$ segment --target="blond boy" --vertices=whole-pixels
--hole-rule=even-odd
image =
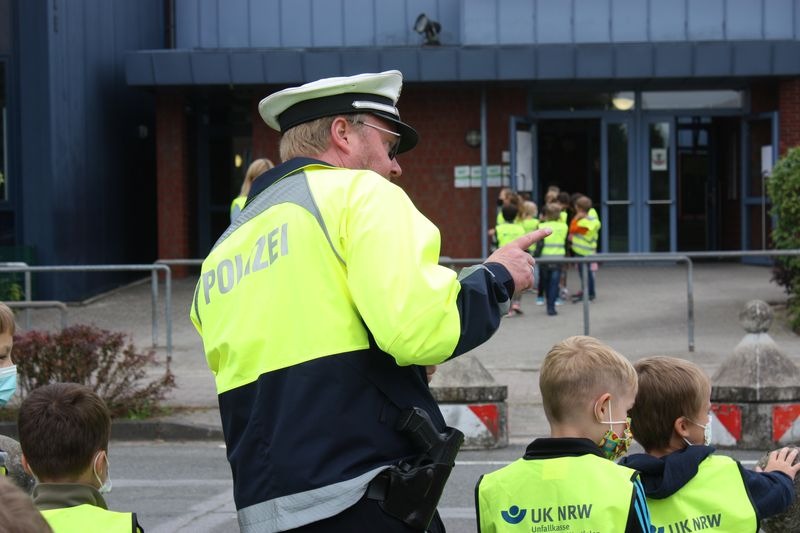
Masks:
[[[650,520],[642,488],[635,471],[615,464],[613,460],[624,454],[631,440],[627,412],[633,405],[637,389],[636,373],[629,361],[610,347],[592,337],[574,336],[557,343],[546,356],[541,369],[539,382],[545,414],[550,425],[550,437],[536,439],[528,446],[524,457],[497,471],[482,476],[476,488],[476,503],[479,531],[483,533],[539,530],[554,531],[650,532]],[[524,521],[526,528],[517,528]]]
[[[748,471],[732,458],[714,454],[714,448],[709,446],[711,439],[711,384],[705,373],[694,363],[673,357],[656,356],[640,360],[635,366],[638,374],[639,388],[635,405],[631,412],[635,439],[644,447],[646,454],[634,454],[623,459],[622,464],[640,471],[656,531],[680,530],[684,524],[693,531],[707,527],[716,532],[756,532],[760,519],[784,512],[795,499],[793,480],[800,467],[800,463],[792,467],[798,451],[785,448],[771,453],[764,472]]]

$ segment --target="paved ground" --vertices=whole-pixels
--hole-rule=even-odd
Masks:
[[[684,266],[603,266],[598,274],[597,285],[598,299],[590,305],[590,334],[603,340],[633,360],[656,354],[679,356],[695,361],[711,375],[742,338],[744,332],[738,323],[738,313],[750,299],[762,299],[773,305],[778,315],[769,333],[792,359],[800,364],[800,338],[787,329],[781,318],[786,297],[781,288],[770,282],[770,268],[732,263],[695,264],[694,280],[695,352],[688,352],[686,271]],[[544,355],[553,344],[564,337],[584,332],[582,305],[568,303],[560,307],[558,317],[547,317],[544,307],[536,307],[533,295],[525,294],[522,304],[525,315],[505,319],[492,339],[472,352],[500,383],[509,385],[509,432],[513,442],[522,443],[547,432],[538,391],[538,370]],[[155,421],[174,426],[170,435],[177,438],[181,435],[180,427],[218,430],[220,425],[213,380],[205,364],[200,340],[188,318],[188,309],[193,293],[194,279],[188,278],[173,282],[172,332],[174,347],[171,367],[177,378],[177,387],[166,401],[169,406],[194,408]],[[129,332],[137,346],[147,347],[152,344],[151,295],[149,281],[145,280],[97,298],[86,304],[69,307],[68,323],[92,323],[100,327]],[[164,286],[162,282],[158,310],[159,334],[158,356],[162,363],[166,361],[165,341]],[[31,311],[33,328],[56,328],[59,314],[51,310]],[[578,288],[578,277],[570,272],[570,289]]]

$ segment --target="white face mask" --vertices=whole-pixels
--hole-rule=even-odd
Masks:
[[[106,494],[111,492],[112,488],[112,482],[110,476],[110,463],[108,459],[107,452],[104,453],[107,465],[107,470],[105,483],[101,480],[97,471],[97,461],[100,456],[102,452],[98,452],[95,457],[93,463],[93,472],[95,477],[100,485],[98,491],[102,494]]]
[[[708,446],[710,445],[712,437],[712,417],[709,413],[708,417],[708,421],[706,425],[700,424],[687,417],[686,417],[691,423],[703,428],[704,430],[704,440],[703,445]],[[695,445],[690,442],[684,437],[683,439],[686,444],[690,446]]]

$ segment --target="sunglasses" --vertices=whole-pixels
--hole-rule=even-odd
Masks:
[[[401,135],[398,133],[378,126],[364,121],[359,121],[356,123],[373,128],[382,132],[387,133],[397,138],[396,142],[391,145],[388,151],[388,156],[390,160],[393,160],[397,154],[400,144],[400,139]]]

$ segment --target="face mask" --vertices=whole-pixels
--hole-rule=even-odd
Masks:
[[[106,451],[105,457],[107,465],[107,471],[106,478],[105,482],[101,481],[97,471],[97,460],[100,456],[100,452],[98,452],[94,459],[93,466],[93,472],[95,477],[100,485],[98,491],[102,494],[106,494],[111,492],[112,488],[112,482],[110,476],[110,464]]]
[[[17,384],[17,368],[15,364],[11,366],[0,369],[0,406],[5,405],[15,393]]]
[[[712,437],[712,418],[709,414],[707,424],[705,425],[700,424],[687,417],[686,417],[691,423],[703,428],[704,430],[704,440],[703,445],[708,446],[710,445]],[[684,437],[683,440],[688,444],[686,445],[692,446],[693,444]]]
[[[498,198],[497,201],[497,206],[499,207],[503,206],[503,200]]]
[[[609,423],[609,428],[601,440],[598,444],[606,458],[613,461],[625,454],[630,446],[632,439],[632,434],[630,430],[630,417],[626,417],[626,421],[614,421],[610,420],[611,412],[611,403],[609,399],[609,420],[601,423]],[[621,437],[613,429],[613,424],[624,424],[626,425]]]

